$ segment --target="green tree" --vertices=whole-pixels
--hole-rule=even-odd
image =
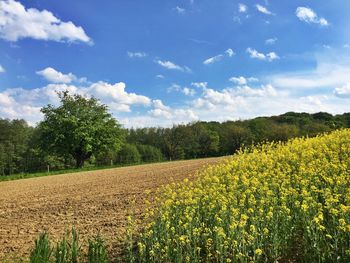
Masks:
[[[123,164],[129,164],[140,163],[141,161],[141,156],[136,146],[131,144],[124,144],[122,148],[118,154],[117,158],[117,162]]]
[[[62,157],[69,155],[74,158],[77,168],[83,167],[85,161],[89,159],[92,155],[97,155],[112,149],[116,151],[120,148],[123,141],[124,136],[119,124],[108,112],[107,106],[102,104],[95,98],[85,98],[79,94],[71,95],[66,91],[58,94],[60,101],[60,105],[56,107],[49,105],[45,107],[41,110],[44,115],[44,120],[40,123],[41,135],[41,147],[48,152],[52,152]]]

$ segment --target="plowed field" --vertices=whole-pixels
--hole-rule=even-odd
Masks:
[[[152,164],[94,171],[51,176],[4,182],[0,182],[0,262],[15,258],[26,258],[38,234],[46,230],[54,241],[62,236],[65,231],[73,226],[79,231],[81,241],[99,232],[108,240],[112,250],[118,248],[118,240],[123,234],[127,215],[136,208],[141,211],[144,205],[143,198],[146,190],[154,191],[162,185],[175,181],[181,180],[193,174],[207,165],[219,162],[222,158],[203,159]]]

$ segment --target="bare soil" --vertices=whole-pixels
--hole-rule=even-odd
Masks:
[[[5,262],[9,259],[23,259],[27,258],[36,238],[40,232],[47,231],[53,241],[59,240],[67,229],[74,227],[78,230],[81,240],[85,240],[95,234],[99,233],[106,238],[111,246],[118,246],[118,240],[122,239],[124,234],[127,215],[133,212],[137,208],[139,212],[145,207],[144,198],[146,190],[154,191],[158,188],[173,181],[180,181],[208,165],[217,163],[224,158],[209,158],[203,159],[142,165],[104,170],[58,175],[4,182],[0,182],[0,262]]]

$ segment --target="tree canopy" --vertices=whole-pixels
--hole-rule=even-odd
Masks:
[[[108,111],[107,106],[102,104],[96,98],[86,98],[78,94],[70,95],[67,91],[58,94],[60,101],[60,105],[56,107],[49,105],[45,107],[41,110],[44,115],[44,120],[40,123],[39,127],[41,131],[41,146],[48,152],[53,152],[62,157],[70,157],[74,158],[77,168],[83,167],[85,161],[92,156],[107,152],[111,150],[117,151],[121,146],[124,138],[122,129],[118,123],[111,115]]]
[[[0,119],[0,175],[46,171],[49,164],[51,170],[65,169],[83,165],[84,160],[86,165],[93,166],[117,165],[126,163],[155,162],[165,160],[188,159],[233,154],[242,147],[247,147],[267,141],[286,141],[291,138],[302,136],[310,137],[337,129],[350,127],[350,113],[335,115],[322,112],[313,114],[289,112],[278,116],[260,117],[248,120],[228,121],[220,123],[215,121],[207,122],[198,122],[176,125],[172,127],[155,127],[131,129],[122,129],[116,120],[109,114],[106,106],[101,104],[95,98],[87,99],[80,96],[61,93],[60,98],[61,102],[58,107],[48,106],[42,109],[45,117],[42,123],[32,128],[23,120],[14,120]]]

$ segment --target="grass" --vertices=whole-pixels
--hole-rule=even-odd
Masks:
[[[71,231],[67,231],[61,240],[57,242],[56,246],[53,246],[47,233],[41,233],[38,237],[32,250],[30,254],[29,261],[31,263],[76,263],[80,262],[95,263],[108,263],[108,253],[107,248],[103,239],[99,234],[88,241],[88,249],[85,253],[79,243],[79,236],[77,231],[73,228]]]
[[[24,179],[49,176],[56,175],[73,173],[82,172],[111,169],[126,167],[143,165],[150,164],[162,163],[175,162],[173,161],[163,160],[165,161],[151,162],[144,162],[128,164],[117,164],[113,165],[97,166],[86,166],[82,168],[75,168],[69,169],[55,170],[48,172],[26,173],[21,173],[9,175],[0,175],[0,182],[5,181],[10,181]],[[174,161],[188,161],[200,159],[215,158],[217,157],[206,157],[204,158],[189,159],[177,160]]]
[[[24,179],[39,177],[50,176],[54,175],[65,174],[81,172],[90,171],[101,170],[117,168],[133,166],[139,165],[152,164],[143,162],[141,163],[125,164],[121,164],[105,166],[88,166],[81,168],[76,168],[59,170],[55,170],[48,172],[27,173],[23,173],[8,175],[0,176],[0,182],[3,181],[8,181]],[[167,162],[169,161],[167,161],[163,161],[159,162],[156,163]]]

